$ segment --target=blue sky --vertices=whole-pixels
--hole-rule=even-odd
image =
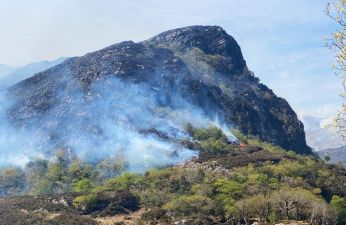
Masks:
[[[323,47],[323,36],[328,35],[337,28],[334,23],[324,14],[325,0],[204,0],[130,0],[23,0],[19,1],[7,0],[0,0],[0,64],[21,65],[36,61],[58,58],[62,56],[77,56],[125,40],[139,41],[150,37],[158,33],[170,29],[190,25],[220,25],[231,35],[236,39],[241,47],[249,68],[260,78],[262,82],[272,88],[276,94],[287,99],[298,114],[305,114],[323,117],[333,116],[341,102],[339,95],[341,88],[338,78],[334,76],[331,67],[333,56],[329,50]]]

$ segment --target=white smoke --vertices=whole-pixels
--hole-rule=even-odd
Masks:
[[[34,133],[24,129],[16,129],[10,125],[7,119],[7,110],[11,103],[7,98],[6,91],[0,91],[0,167],[4,166],[13,165],[19,165],[23,166],[33,158],[40,157],[44,156],[40,150],[38,146],[40,146],[37,136]]]
[[[71,152],[79,158],[89,162],[97,162],[104,159],[115,158],[120,155],[127,160],[129,171],[140,172],[155,167],[161,167],[180,163],[198,155],[195,150],[184,147],[180,142],[190,138],[185,129],[186,124],[190,123],[195,127],[204,127],[215,125],[222,129],[231,140],[235,140],[228,127],[217,120],[209,117],[201,109],[188,103],[176,93],[165,93],[156,88],[154,83],[135,83],[125,82],[110,76],[92,84],[88,92],[67,88],[60,91],[57,98],[59,102],[54,105],[45,116],[41,116],[30,126],[23,128],[14,127],[7,121],[7,110],[11,105],[5,93],[0,94],[1,107],[0,112],[0,166],[13,165],[23,165],[34,158],[51,158],[55,149],[62,148]]]

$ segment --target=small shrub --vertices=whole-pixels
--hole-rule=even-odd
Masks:
[[[45,222],[44,224],[51,225],[81,225],[79,224],[88,225],[97,225],[98,223],[91,218],[70,213],[63,213],[54,218],[50,220]]]
[[[173,213],[174,215],[183,217],[198,214],[212,215],[214,206],[213,200],[207,197],[198,195],[192,195],[190,196],[181,196],[165,204],[163,208]]]
[[[225,148],[227,145],[227,143],[221,139],[217,139],[210,137],[212,138],[210,138],[206,140],[201,143],[201,147],[202,147],[204,151],[213,152],[222,152]]]
[[[87,193],[91,190],[92,186],[90,180],[87,178],[83,178],[83,179],[75,183],[74,187],[74,191],[78,193]]]
[[[159,208],[155,208],[153,209],[152,209],[146,212],[142,215],[142,219],[145,221],[151,221],[160,220],[166,217],[166,215],[167,211],[165,209]]]
[[[247,144],[247,140],[248,140],[247,136],[243,134],[240,130],[236,129],[233,129],[232,132],[235,137],[240,141],[246,144]]]
[[[83,211],[87,211],[89,209],[93,208],[96,204],[96,199],[95,195],[90,194],[88,195],[83,195],[76,197],[73,201],[73,205],[77,208],[82,210]]]
[[[222,130],[218,128],[213,126],[206,129],[202,128],[198,128],[194,130],[194,134],[193,135],[194,139],[201,141],[211,139],[209,138],[217,139],[221,139],[226,142],[227,141],[227,137],[223,134]]]

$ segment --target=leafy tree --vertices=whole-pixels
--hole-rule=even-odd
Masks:
[[[83,195],[79,196],[74,199],[73,204],[76,208],[79,208],[84,211],[88,210],[90,208],[94,207],[96,203],[96,196],[92,194],[88,194],[90,195]]]
[[[223,134],[222,130],[217,127],[213,126],[210,127],[206,129],[202,128],[198,128],[194,130],[194,132],[193,137],[197,140],[206,140],[210,138],[219,139],[223,139],[221,140],[227,141],[227,137]]]
[[[48,167],[45,173],[40,180],[38,180],[37,184],[32,191],[35,194],[43,194],[62,193],[70,190],[69,186],[69,182],[67,182],[67,176],[66,178],[67,170],[68,162],[67,162],[65,154],[63,151],[58,151],[56,155],[56,159],[48,164]]]
[[[268,191],[269,187],[268,175],[264,173],[260,173],[256,171],[253,171],[247,175],[246,188],[246,192],[251,195],[255,195],[260,193],[264,193]]]
[[[249,198],[248,200],[250,203],[251,211],[254,215],[260,219],[260,222],[264,221],[268,221],[269,219],[270,214],[271,210],[271,204],[270,199],[266,196],[262,194],[258,194]]]
[[[220,129],[216,127],[212,126],[205,129],[206,128],[199,128],[195,129],[192,131],[192,135],[194,139],[199,141],[201,150],[204,151],[212,153],[218,153],[226,151],[232,151],[233,149],[228,145],[228,141],[227,138],[221,129]],[[192,128],[188,126],[186,129],[190,131],[190,133]]]
[[[235,215],[239,218],[237,219],[242,219],[248,225],[250,217],[251,218],[259,218],[260,222],[265,222],[269,220],[269,218],[271,211],[271,204],[270,199],[263,195],[264,194],[260,194],[258,195],[252,196],[242,199],[235,203]]]
[[[75,183],[82,180],[86,178],[89,179],[90,179],[94,178],[95,174],[95,173],[93,170],[92,166],[82,162],[81,160],[74,160],[68,167],[66,176],[67,176],[71,183]]]
[[[237,199],[241,198],[243,194],[243,185],[235,181],[229,180],[222,178],[221,179],[217,179],[213,184],[215,192],[215,194],[214,198],[216,202],[220,203],[219,208],[221,205],[223,212],[227,215],[232,215],[234,212],[234,205]]]
[[[135,191],[139,196],[142,202],[145,206],[150,208],[155,207],[161,207],[175,197],[176,195],[167,190],[167,188],[162,189],[148,188],[138,192],[138,193]]]
[[[220,139],[216,139],[212,137],[202,142],[201,146],[205,151],[214,152],[220,152],[224,150],[226,148],[227,144],[224,140]]]
[[[327,155],[327,156],[324,157],[324,159],[327,163],[328,162],[331,160],[331,157]]]
[[[250,211],[251,203],[249,200],[250,199],[241,199],[235,203],[233,213],[238,220],[241,221],[245,222],[246,225],[250,225],[251,210]]]
[[[334,196],[333,197],[330,203],[332,207],[335,212],[337,219],[337,225],[342,225],[346,224],[346,200],[344,197]]]
[[[90,180],[88,178],[84,178],[80,180],[74,184],[74,191],[77,192],[87,193],[90,192],[91,188],[92,188],[92,184]]]
[[[235,181],[229,180],[222,178],[221,179],[217,179],[214,184],[215,190],[216,188],[217,193],[224,194],[233,198],[239,198],[242,196],[243,192],[243,185]]]
[[[196,215],[194,214],[201,215],[205,215],[209,216],[209,215],[213,214],[214,202],[209,198],[204,196],[196,195],[193,195],[189,196],[181,196],[177,198],[176,198],[164,205],[164,209],[165,209],[173,213],[174,215],[182,217],[187,216]]]
[[[140,177],[141,179],[140,175],[131,173],[125,173],[120,176],[108,180],[104,187],[105,187],[105,190],[130,190],[131,187],[135,187],[135,186],[139,181]]]
[[[240,141],[246,144],[248,143],[248,139],[246,135],[244,135],[241,131],[237,129],[233,129],[232,132],[235,137]]]

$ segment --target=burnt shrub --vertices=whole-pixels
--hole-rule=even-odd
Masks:
[[[78,215],[70,213],[64,213],[57,216],[52,219],[45,222],[44,224],[51,225],[81,225],[79,224],[88,225],[97,225],[98,223],[91,218],[85,217]]]
[[[167,211],[165,209],[159,208],[154,208],[146,212],[142,215],[142,219],[145,221],[153,221],[165,219],[167,217],[166,215]]]
[[[37,213],[26,213],[25,211],[17,209],[11,208],[0,208],[0,221],[2,225],[28,225],[26,224],[34,225],[38,225],[43,224],[44,218],[43,214]]]

